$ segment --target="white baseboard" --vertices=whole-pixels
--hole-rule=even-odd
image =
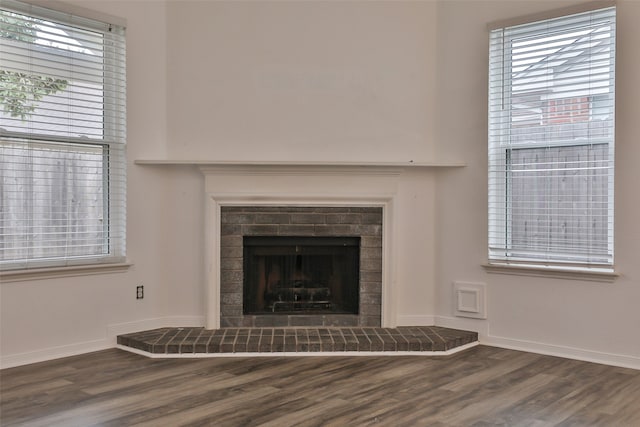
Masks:
[[[640,357],[601,352],[595,351],[535,342],[495,336],[490,336],[486,342],[480,342],[483,344],[503,348],[566,358],[608,365],[640,370]]]
[[[259,352],[255,353],[251,352],[225,353],[166,353],[158,354],[152,353],[126,346],[118,345],[116,347],[122,350],[152,358],[165,359],[188,359],[219,358],[242,357],[318,357],[347,356],[351,357],[370,356],[384,357],[405,356],[423,356],[434,357],[449,356],[468,349],[477,346],[479,342],[473,342],[445,351],[348,351],[326,352]]]
[[[435,325],[440,326],[478,332],[480,344],[509,349],[560,357],[584,361],[608,365],[640,370],[640,357],[595,351],[543,343],[538,342],[491,335],[489,331],[489,323],[486,321],[442,316],[435,316]]]
[[[397,318],[397,326],[433,326],[436,318],[432,315],[398,315]]]
[[[171,316],[161,318],[145,319],[137,321],[115,324],[107,326],[107,338],[91,341],[70,344],[62,346],[52,347],[28,352],[9,355],[0,357],[0,369],[8,368],[66,357],[112,348],[116,347],[117,336],[122,334],[172,326],[196,327],[204,325],[204,316]]]
[[[56,359],[66,357],[102,350],[115,347],[107,338],[98,340],[76,343],[62,346],[52,347],[34,351],[4,356],[0,357],[0,369],[4,369],[14,367]]]
[[[561,357],[609,365],[640,370],[640,357],[587,350],[504,337],[492,336],[488,333],[488,321],[480,320],[442,316],[422,315],[405,315],[398,317],[398,326],[428,326],[433,325],[478,332],[480,343],[486,345],[553,356]],[[101,350],[116,347],[116,335],[164,327],[178,326],[193,327],[203,326],[205,321],[204,316],[170,316],[161,318],[145,319],[138,321],[109,325],[107,329],[107,338],[48,348],[0,357],[0,369],[3,369]]]

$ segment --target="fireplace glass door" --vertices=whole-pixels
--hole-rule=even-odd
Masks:
[[[333,237],[245,236],[243,241],[244,249],[244,265],[243,314],[358,314],[359,300],[359,279],[360,237]]]

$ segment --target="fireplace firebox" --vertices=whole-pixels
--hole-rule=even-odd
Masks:
[[[358,314],[359,305],[360,237],[265,236],[244,236],[243,241],[244,282],[243,289],[243,315],[284,314],[288,315],[331,314]]]

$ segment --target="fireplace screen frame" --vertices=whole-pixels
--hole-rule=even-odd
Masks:
[[[279,315],[344,314],[359,315],[360,261],[361,238],[355,236],[243,236],[243,315]]]

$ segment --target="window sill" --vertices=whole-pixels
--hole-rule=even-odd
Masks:
[[[93,275],[101,274],[121,273],[126,271],[134,264],[127,262],[106,264],[94,264],[59,267],[51,267],[15,270],[0,271],[0,283],[26,281],[61,278],[66,277]]]
[[[507,264],[489,263],[482,266],[488,273],[537,277],[553,278],[562,279],[613,283],[620,275],[614,271],[589,269],[540,266]]]

